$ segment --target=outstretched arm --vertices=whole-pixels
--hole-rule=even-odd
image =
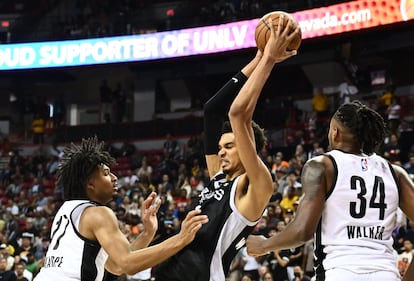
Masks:
[[[299,30],[297,28],[294,33],[289,34],[290,26],[282,27],[283,16],[280,16],[277,31],[269,18],[269,25],[271,28],[271,35],[265,47],[262,58],[243,87],[242,88],[232,104],[229,113],[229,118],[236,142],[237,150],[248,178],[242,181],[249,184],[246,196],[238,197],[240,200],[236,202],[238,210],[249,220],[257,220],[261,215],[273,192],[273,184],[270,172],[258,155],[256,151],[256,147],[252,123],[253,114],[262,90],[276,63],[280,62],[296,54],[296,51],[287,51],[287,47]],[[289,20],[289,25],[294,24]]]
[[[207,167],[211,178],[213,176],[220,170],[219,159],[217,155],[218,149],[218,143],[221,132],[220,124],[223,124],[230,106],[235,97],[259,62],[262,54],[259,50],[253,59],[239,72],[234,75],[213,97],[208,100],[204,106],[204,133],[205,135],[204,146],[206,157]]]
[[[101,207],[95,207],[87,208],[82,215],[80,228],[83,232],[88,233],[88,238],[97,241],[108,254],[108,259],[105,266],[108,271],[114,274],[120,275],[125,273],[131,275],[148,268],[155,266],[169,257],[175,254],[191,242],[202,225],[209,221],[206,215],[200,215],[201,211],[197,210],[190,211],[182,223],[182,227],[179,233],[164,241],[158,244],[138,250],[132,250],[130,244],[123,233],[119,229],[117,219],[113,211],[106,207]]]
[[[312,158],[304,166],[302,174],[302,184],[303,196],[297,209],[295,217],[286,227],[282,232],[268,239],[263,236],[250,235],[247,241],[247,249],[250,256],[260,256],[270,251],[292,248],[299,246],[303,244],[310,239],[316,230],[319,221],[324,207],[326,192],[327,181],[325,175],[331,173],[332,165],[326,156],[320,156]]]
[[[396,174],[399,183],[400,189],[400,207],[402,211],[403,211],[410,221],[414,221],[414,184],[405,170],[399,166],[393,165],[394,170]],[[410,281],[414,280],[414,264],[412,261],[405,273],[402,281]]]

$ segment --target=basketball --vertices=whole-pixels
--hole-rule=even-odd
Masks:
[[[289,18],[293,20],[295,29],[299,24],[293,16],[288,13],[280,11],[275,11],[267,14],[262,17],[258,23],[256,27],[255,34],[255,38],[256,44],[259,50],[263,51],[267,41],[270,37],[271,32],[268,24],[268,20],[271,16],[273,25],[276,29],[279,23],[279,16],[283,14],[284,16],[284,20],[283,25],[285,26],[289,23]],[[288,47],[287,50],[296,50],[300,47],[301,41],[301,32],[299,32],[298,36],[294,38],[294,39]],[[290,32],[294,32],[293,28]]]

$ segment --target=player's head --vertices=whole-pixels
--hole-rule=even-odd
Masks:
[[[256,153],[259,154],[259,153],[263,148],[267,140],[266,135],[265,137],[264,130],[254,121],[252,121],[252,126],[254,134],[255,141],[256,147]],[[231,125],[229,121],[225,121],[223,124],[222,130],[222,134],[229,133],[233,133]]]
[[[223,172],[227,174],[231,177],[244,171],[244,167],[240,159],[239,151],[237,148],[237,142],[234,134],[231,127],[230,122],[226,121],[223,125],[221,137],[218,144],[219,148],[218,156],[220,157],[221,161],[221,168]],[[263,130],[254,122],[252,122],[252,128],[253,128],[256,146],[256,152],[258,153],[263,147],[266,139]]]
[[[97,136],[81,140],[81,144],[79,145],[72,144],[64,149],[62,159],[61,159],[58,171],[58,184],[64,187],[64,200],[83,199],[89,199],[87,191],[88,186],[94,178],[98,178],[98,174],[112,178],[107,180],[116,181],[116,177],[109,172],[109,167],[115,164],[115,160],[108,152],[103,150],[104,144],[103,142],[98,142]]]
[[[372,154],[382,144],[387,132],[385,123],[381,115],[372,109],[366,106],[359,101],[352,101],[354,102],[342,104],[335,113],[331,121],[328,137],[331,148],[335,149],[337,141],[335,138],[337,135],[338,130],[340,130],[341,137],[340,142],[352,144],[357,147],[363,152],[367,154]]]

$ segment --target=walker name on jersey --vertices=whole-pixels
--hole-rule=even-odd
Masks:
[[[61,256],[46,256],[45,259],[44,263],[44,267],[61,267],[61,266],[63,262],[63,257]]]
[[[383,235],[385,228],[386,227],[380,226],[358,226],[348,225],[347,227],[348,239],[368,238],[371,239],[379,240],[383,240]]]

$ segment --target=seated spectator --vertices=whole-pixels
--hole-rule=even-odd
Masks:
[[[149,165],[148,161],[146,156],[144,156],[141,161],[141,165],[138,169],[137,171],[137,175],[139,178],[143,178],[145,176],[149,179],[151,179],[152,175],[152,173],[153,169],[151,165]]]
[[[16,280],[16,276],[13,270],[6,270],[7,262],[6,258],[2,256],[0,256],[0,280],[11,281],[12,281]]]
[[[18,262],[14,267],[14,271],[16,275],[16,281],[30,281],[25,275],[25,263],[23,262]]]
[[[383,156],[391,162],[393,163],[398,162],[400,161],[400,157],[401,149],[399,143],[399,139],[397,135],[395,134],[391,134],[386,143],[384,144],[383,149]]]
[[[293,210],[295,202],[298,201],[299,197],[299,196],[296,195],[295,187],[292,185],[288,185],[287,187],[287,191],[285,196],[283,196],[282,201],[281,199],[280,205],[284,210],[284,211],[285,216],[288,210]]]
[[[408,238],[404,238],[403,243],[403,251],[397,255],[397,266],[400,273],[401,277],[403,277],[408,266],[411,262],[413,259],[414,249],[413,242]]]
[[[300,182],[298,181],[299,177],[299,176],[295,170],[290,170],[287,174],[285,180],[279,184],[279,189],[277,191],[281,193],[283,197],[287,196],[288,190],[291,186],[293,189],[293,191],[295,195],[300,196],[301,194],[301,190],[302,186]],[[294,208],[288,207],[292,210]]]
[[[401,105],[399,103],[398,99],[395,95],[391,100],[391,104],[386,108],[387,119],[386,117],[388,127],[391,133],[393,134],[397,134],[398,132],[398,128],[400,124]]]
[[[15,251],[15,257],[18,257],[19,259],[26,258],[28,258],[27,257],[29,253],[33,255],[34,256],[36,252],[36,248],[34,244],[35,238],[34,234],[29,232],[23,232],[21,235],[20,241],[18,246]]]
[[[14,264],[14,258],[11,254],[10,252],[11,250],[9,246],[5,243],[1,243],[3,244],[0,244],[0,256],[4,257],[6,260],[6,270],[10,270],[13,268]]]
[[[408,174],[413,175],[414,175],[414,153],[411,153],[409,156],[409,161],[402,166],[404,167]]]

